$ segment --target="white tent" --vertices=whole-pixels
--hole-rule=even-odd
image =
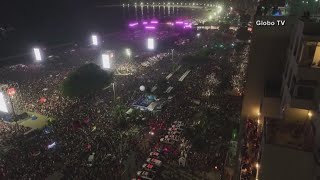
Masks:
[[[147,107],[149,111],[153,111],[158,104],[158,102],[153,102]]]

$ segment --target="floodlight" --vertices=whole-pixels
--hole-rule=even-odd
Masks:
[[[8,113],[8,109],[6,105],[6,100],[5,102],[4,96],[2,92],[0,92],[0,111],[3,112]]]
[[[126,50],[126,54],[129,56],[131,56],[131,51],[128,47]]]
[[[110,69],[110,58],[109,54],[103,54],[102,57],[103,68],[106,69]]]
[[[152,38],[148,38],[147,43],[147,45],[148,49],[153,50],[154,48],[154,39]]]
[[[132,27],[137,26],[139,24],[137,23],[130,23],[129,26]]]
[[[98,39],[97,35],[92,35],[92,44],[96,46],[98,45]]]
[[[35,48],[33,49],[34,51],[36,61],[41,61],[42,60],[41,53],[39,48]]]

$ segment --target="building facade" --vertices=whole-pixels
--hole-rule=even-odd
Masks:
[[[243,103],[242,118],[244,122],[248,119],[255,120],[259,127],[259,132],[261,135],[260,149],[256,159],[259,166],[251,168],[256,168],[257,175],[257,179],[268,180],[279,180],[288,179],[293,180],[308,179],[316,180],[320,178],[320,147],[318,142],[320,142],[320,121],[319,116],[320,104],[320,23],[309,21],[299,19],[295,17],[267,17],[262,17],[256,18],[255,21],[271,21],[284,20],[286,23],[282,26],[254,26],[249,60],[247,81]]]

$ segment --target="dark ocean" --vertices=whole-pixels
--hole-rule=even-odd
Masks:
[[[17,55],[30,52],[33,46],[38,45],[49,48],[61,44],[72,42],[88,42],[91,34],[94,32],[101,33],[110,33],[125,30],[128,26],[128,22],[136,20],[149,19],[155,18],[160,20],[167,19],[174,19],[180,17],[190,17],[197,13],[196,10],[179,8],[150,6],[141,8],[140,6],[135,7],[133,6],[128,7],[119,6],[114,6],[102,7],[95,4],[77,4],[73,7],[73,3],[68,3],[67,5],[61,6],[48,4],[34,7],[28,4],[28,6],[14,8],[13,12],[8,10],[8,14],[1,16],[0,27],[5,27],[8,31],[1,33],[0,46],[0,59],[5,57]]]

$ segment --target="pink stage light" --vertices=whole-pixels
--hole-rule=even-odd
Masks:
[[[151,20],[151,24],[158,24],[158,21],[153,20],[152,22]]]
[[[147,25],[149,23],[145,21],[144,20],[143,25]]]
[[[176,21],[176,24],[183,24],[183,22],[181,21]]]
[[[155,27],[153,26],[147,26],[144,28],[149,29],[155,29]]]
[[[130,23],[129,26],[132,27],[137,26],[139,24],[137,23]]]

